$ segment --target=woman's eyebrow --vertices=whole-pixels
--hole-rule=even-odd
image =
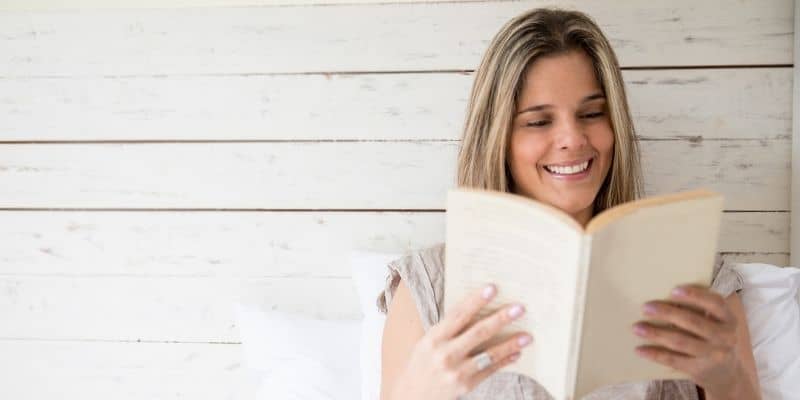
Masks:
[[[540,104],[542,105],[537,105],[525,108],[517,112],[517,115],[527,112],[539,111],[547,108],[551,108],[554,106],[551,104]],[[585,97],[581,100],[581,104],[594,100],[599,99],[603,99],[606,97],[601,93],[595,93]]]

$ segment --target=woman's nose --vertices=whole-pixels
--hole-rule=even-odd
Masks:
[[[561,127],[558,131],[555,143],[559,149],[577,149],[584,146],[589,142],[584,132],[577,121],[569,121],[563,123]]]

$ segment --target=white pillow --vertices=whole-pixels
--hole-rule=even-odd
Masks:
[[[385,287],[385,281],[388,274],[387,263],[403,256],[402,254],[379,253],[362,251],[356,251],[351,254],[352,277],[357,290],[363,316],[361,328],[360,364],[361,368],[361,400],[378,400],[380,395],[381,365],[381,344],[385,315],[378,310],[376,302],[378,296]]]
[[[360,320],[321,320],[275,311],[263,311],[254,306],[236,304],[235,309],[246,366],[260,373],[262,379],[257,399],[313,400],[350,400],[359,398],[360,384],[358,353],[360,334]]]
[[[798,398],[800,391],[800,299],[800,269],[789,267],[778,267],[766,264],[749,263],[733,265],[733,268],[743,276],[744,287],[740,294],[745,310],[762,396],[765,400]]]

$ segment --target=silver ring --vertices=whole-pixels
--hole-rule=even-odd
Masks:
[[[490,366],[493,362],[491,356],[488,352],[484,351],[471,358],[475,361],[478,371],[481,371]]]

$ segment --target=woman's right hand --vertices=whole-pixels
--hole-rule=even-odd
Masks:
[[[531,336],[524,332],[516,333],[505,340],[485,350],[491,356],[492,364],[480,371],[476,362],[472,357],[474,349],[497,334],[501,329],[524,313],[524,308],[518,304],[507,305],[488,315],[468,327],[476,314],[493,299],[497,291],[495,285],[489,285],[465,298],[438,323],[430,328],[414,347],[407,363],[395,382],[391,400],[408,399],[420,400],[427,399],[454,399],[469,392],[481,382],[499,369],[517,360],[521,349],[531,342]]]

